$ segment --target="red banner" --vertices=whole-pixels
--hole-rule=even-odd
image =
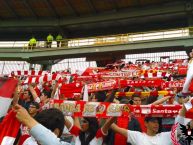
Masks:
[[[184,80],[181,80],[177,81],[171,81],[165,82],[163,81],[161,85],[161,88],[183,88],[183,85],[185,81]]]
[[[180,105],[154,105],[156,106],[150,105],[143,105],[139,106],[135,105],[121,104],[110,103],[102,102],[94,102],[76,101],[72,101],[56,100],[52,100],[51,107],[57,108],[61,110],[64,114],[69,116],[88,117],[98,117],[103,118],[115,116],[118,117],[127,117],[131,113],[137,116],[143,115],[146,116],[165,117],[174,117],[178,114],[181,107]]]
[[[99,82],[87,84],[88,86],[88,92],[96,92],[100,91],[109,90],[120,88],[123,88],[128,86],[135,87],[147,86],[148,87],[160,87],[160,85],[163,90],[166,88],[173,88],[177,87],[178,88],[182,88],[183,86],[183,81],[172,81],[166,82],[160,79],[152,80],[127,80],[111,79],[113,80]],[[83,83],[79,82],[76,83],[64,84],[63,84],[60,90],[60,93],[67,97],[72,97],[68,95],[70,94],[77,93],[81,93],[82,89],[82,88],[84,85]],[[155,94],[155,92],[151,92],[154,94]]]

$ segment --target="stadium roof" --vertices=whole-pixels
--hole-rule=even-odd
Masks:
[[[44,39],[46,35],[50,32],[56,35],[59,31],[68,38],[72,38],[102,35],[122,33],[128,32],[145,31],[152,29],[174,28],[187,26],[191,24],[192,16],[192,2],[187,0],[116,0],[0,0],[0,40],[28,40],[33,35],[39,39]]]

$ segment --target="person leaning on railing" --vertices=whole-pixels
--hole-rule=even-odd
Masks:
[[[58,34],[56,37],[57,47],[61,47],[62,35]]]
[[[33,37],[29,40],[29,44],[28,45],[30,49],[31,47],[31,50],[35,48],[36,46],[37,41],[36,41],[35,37]]]
[[[54,38],[53,37],[51,34],[51,32],[47,37],[47,48],[51,48],[52,42]]]

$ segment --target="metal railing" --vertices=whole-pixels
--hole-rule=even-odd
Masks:
[[[131,33],[115,35],[103,36],[96,37],[82,38],[76,39],[72,39],[68,41],[68,47],[73,48],[71,47],[76,47],[93,46],[97,46],[110,45],[123,44],[134,43],[144,41],[155,40],[162,39],[177,38],[186,37],[190,36],[190,32],[188,28],[182,28],[178,29],[174,29],[158,31],[154,31],[137,33]]]
[[[0,47],[7,48],[13,48],[18,47],[22,47],[27,43],[29,42],[27,41],[0,41]]]
[[[134,33],[130,33],[114,35],[101,36],[95,37],[80,38],[74,39],[66,39],[62,40],[58,48],[62,48],[60,49],[67,48],[88,47],[97,46],[114,45],[125,44],[141,42],[146,41],[153,41],[162,39],[179,38],[191,36],[192,33],[193,35],[193,28],[189,27],[190,28],[182,28],[165,30],[155,31],[144,32]],[[10,41],[8,42],[0,42],[0,47],[7,47],[11,48],[18,47],[22,47],[23,49],[23,51],[28,50],[36,49],[47,48],[47,46],[46,41],[38,41],[35,47],[32,47],[28,45],[28,41]],[[51,46],[52,48],[56,48],[57,46],[56,40],[55,42],[54,40]]]

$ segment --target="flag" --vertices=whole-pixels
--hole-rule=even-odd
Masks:
[[[83,101],[88,101],[89,97],[88,92],[88,87],[85,83],[83,95]]]
[[[60,87],[62,86],[61,82],[60,85],[59,83],[56,89],[56,93],[55,91],[54,98],[55,100],[59,100],[60,98]]]
[[[184,103],[184,105],[187,111],[186,112],[185,116],[186,118],[190,118],[193,119],[193,97],[191,98],[190,99],[187,103]]]
[[[13,145],[13,144],[18,133],[20,127],[20,123],[19,122],[16,118],[16,116],[15,118],[16,113],[12,111],[10,111],[3,120],[0,124],[0,145]]]
[[[14,79],[8,79],[0,78],[0,117],[5,116],[11,103],[13,95],[14,92],[18,81]]]
[[[184,105],[187,111],[189,111],[192,107],[193,109],[193,98],[189,98],[191,99],[186,103],[184,103]]]

